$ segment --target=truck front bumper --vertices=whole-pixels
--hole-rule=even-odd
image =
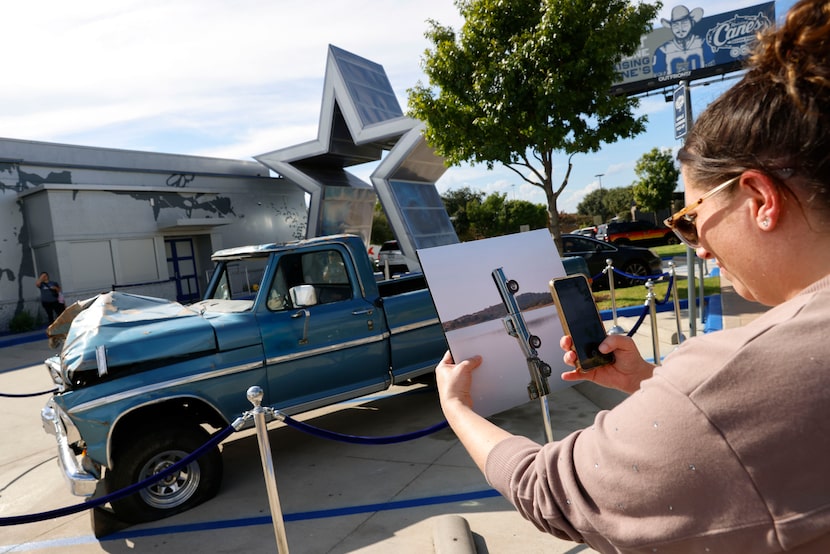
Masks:
[[[91,468],[92,462],[86,464],[78,459],[78,457],[72,449],[69,442],[67,426],[73,425],[60,415],[58,409],[51,398],[41,412],[42,424],[45,432],[56,436],[58,451],[58,463],[69,485],[71,491],[73,495],[88,497],[94,494],[99,478],[92,472],[84,468],[87,464]]]

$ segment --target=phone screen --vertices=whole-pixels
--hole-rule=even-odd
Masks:
[[[564,331],[572,337],[574,348],[578,358],[577,367],[582,371],[587,371],[614,362],[614,353],[603,354],[599,352],[598,345],[608,336],[598,311],[587,279],[582,275],[574,275],[567,277],[555,279],[550,282],[550,287]]]

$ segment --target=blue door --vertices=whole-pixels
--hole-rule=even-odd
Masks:
[[[180,239],[165,239],[165,245],[168,268],[168,273],[176,284],[177,302],[188,303],[200,300],[200,293],[192,238],[182,238]]]

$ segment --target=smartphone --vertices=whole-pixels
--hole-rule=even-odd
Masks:
[[[577,370],[584,372],[612,363],[615,359],[613,353],[603,354],[598,351],[599,344],[606,338],[607,333],[595,303],[587,278],[580,274],[551,280],[549,284],[550,288],[564,332],[573,338],[573,349],[577,355]]]

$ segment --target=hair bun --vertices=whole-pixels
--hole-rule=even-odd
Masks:
[[[790,96],[800,105],[811,104],[815,101],[826,102],[830,92],[830,3],[826,0],[802,0],[794,5],[789,11],[784,24],[776,28],[771,28],[761,33],[754,53],[750,59],[750,71],[756,73],[758,78],[768,78],[785,86]]]

